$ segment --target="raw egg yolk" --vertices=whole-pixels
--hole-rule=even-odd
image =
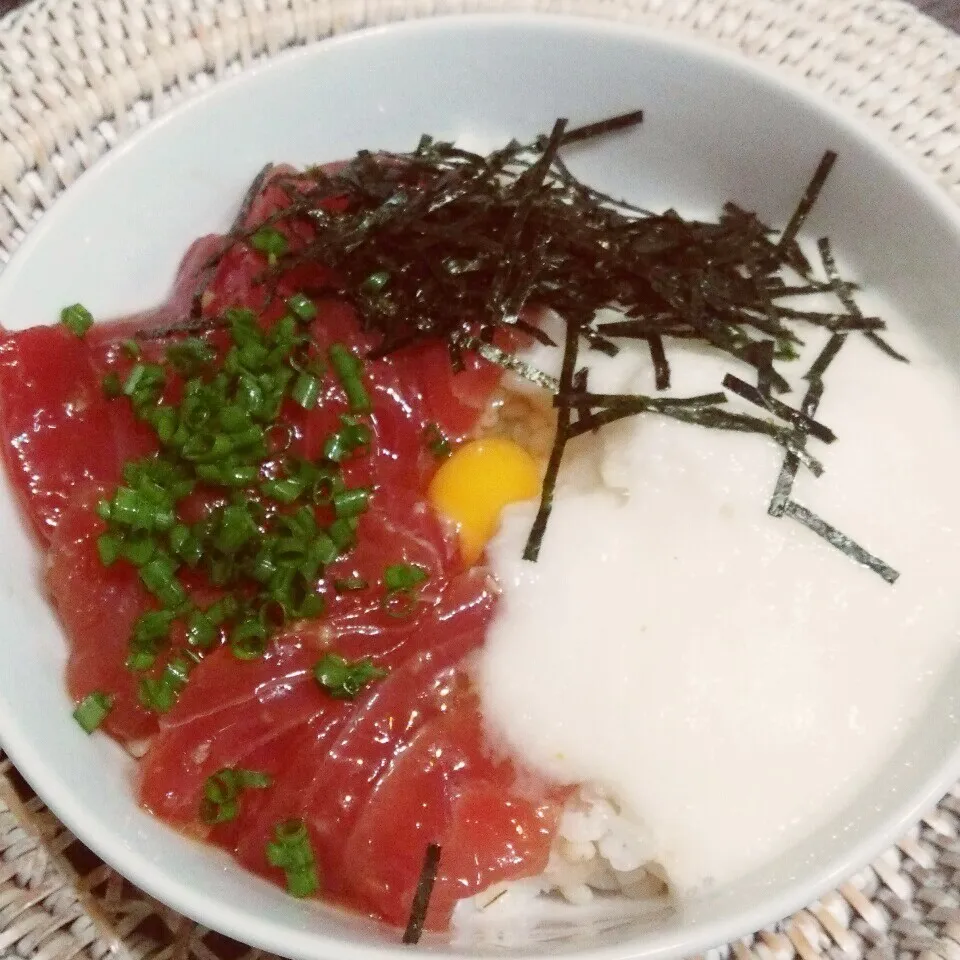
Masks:
[[[429,499],[439,513],[456,525],[459,534],[462,557],[468,565],[475,563],[480,557],[487,543],[497,529],[501,512],[507,504],[537,497],[541,488],[541,472],[537,461],[522,447],[509,439],[493,437],[469,442],[457,448],[438,470],[429,487]]]

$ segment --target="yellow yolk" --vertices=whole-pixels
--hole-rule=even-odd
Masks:
[[[522,447],[509,439],[493,437],[469,442],[457,448],[439,469],[429,487],[429,497],[436,511],[456,525],[459,535],[462,555],[468,565],[478,560],[486,545],[497,529],[501,512],[507,504],[537,497],[541,488],[541,472],[537,461]]]

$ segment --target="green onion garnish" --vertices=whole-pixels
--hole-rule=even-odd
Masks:
[[[286,304],[292,313],[301,320],[306,322],[314,319],[317,314],[317,309],[314,303],[305,295],[301,293],[295,293],[286,300]]]
[[[354,488],[343,490],[334,494],[333,503],[336,517],[341,518],[355,517],[365,512],[368,508],[372,492],[371,488]]]
[[[91,692],[81,701],[73,712],[73,717],[83,730],[89,734],[99,727],[110,711],[113,705],[114,699],[113,695],[101,692]]]
[[[212,362],[216,356],[215,350],[202,339],[195,337],[190,337],[168,347],[166,353],[167,361],[181,374],[185,376],[194,376]]]
[[[387,676],[387,672],[375,666],[371,658],[364,658],[351,662],[334,653],[328,653],[314,666],[314,674],[317,681],[331,696],[337,699],[353,699],[363,687],[376,680]]]
[[[192,664],[187,658],[177,657],[167,663],[160,677],[143,677],[140,682],[139,691],[140,703],[149,710],[159,713],[166,713],[174,706],[179,695],[187,682]]]
[[[200,819],[208,825],[214,825],[234,820],[239,810],[239,797],[243,789],[263,789],[272,785],[272,778],[268,773],[240,768],[223,768],[205,779],[203,796],[200,806]]]
[[[351,454],[369,444],[372,435],[369,427],[365,424],[359,422],[355,417],[343,415],[340,418],[342,426],[340,430],[328,437],[324,446],[324,456],[331,461],[340,462],[344,460]]]
[[[353,353],[341,344],[333,344],[329,350],[330,361],[346,394],[351,410],[356,413],[365,413],[371,410],[371,402],[365,386],[361,378],[363,371],[363,362]]]
[[[237,624],[230,633],[230,645],[232,653],[237,659],[244,660],[258,659],[265,653],[267,646],[267,629],[260,619],[255,617],[248,617]]]
[[[392,592],[409,590],[423,583],[429,576],[429,571],[422,566],[415,564],[393,564],[386,567],[384,574],[384,584],[388,591]]]
[[[186,592],[176,577],[176,563],[167,555],[161,554],[152,559],[140,568],[140,577],[145,586],[165,607],[172,608],[178,607],[187,601]]]
[[[276,263],[278,258],[286,253],[288,246],[287,240],[283,233],[275,229],[267,227],[263,227],[251,236],[251,245],[258,251],[267,255],[268,262],[272,267]]]
[[[122,542],[117,536],[107,533],[99,536],[97,542],[98,554],[103,565],[109,567],[122,555]]]
[[[83,338],[88,329],[93,325],[94,321],[92,314],[82,304],[76,303],[62,309],[60,316],[60,322],[79,338]]]
[[[295,402],[305,410],[309,410],[316,406],[320,393],[320,382],[317,377],[307,373],[301,373],[293,384],[292,397]]]
[[[286,876],[287,890],[291,895],[300,898],[307,897],[316,892],[319,887],[314,855],[305,823],[300,819],[292,819],[278,824],[274,827],[274,839],[266,844],[266,859],[270,865],[283,870]]]

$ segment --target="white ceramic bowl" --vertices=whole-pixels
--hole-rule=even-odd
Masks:
[[[841,157],[809,228],[830,235],[857,275],[926,327],[941,348],[960,361],[957,308],[960,297],[960,214],[947,199],[861,126],[827,104],[734,57],[676,37],[583,20],[488,16],[419,22],[341,37],[267,62],[197,98],[122,145],[81,179],[44,219],[0,278],[0,317],[11,328],[51,322],[65,302],[83,301],[100,317],[136,310],[164,298],[179,258],[194,236],[226,227],[247,184],[265,161],[311,162],[343,158],[361,147],[411,149],[422,131],[484,147],[547,130],[559,115],[577,124],[642,105],[648,118],[642,129],[571,152],[569,160],[587,181],[650,206],[714,211],[728,198],[753,208],[767,221],[782,223],[825,147],[836,149]],[[296,958],[384,960],[409,954],[391,932],[291,898],[236,868],[225,857],[182,838],[137,808],[129,785],[133,764],[106,736],[85,737],[71,720],[62,680],[65,652],[58,624],[38,586],[38,557],[9,496],[0,502],[0,726],[4,747],[40,795],[78,836],[121,873],[180,912],[254,945]],[[687,955],[786,916],[866,863],[939,798],[960,774],[960,665],[953,665],[938,695],[866,794],[805,844],[759,873],[666,914],[598,924],[570,909],[567,921],[541,926],[497,956],[573,951],[590,960]],[[451,958],[493,949],[474,944],[426,943],[423,948]]]

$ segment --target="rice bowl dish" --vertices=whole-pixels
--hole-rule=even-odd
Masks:
[[[515,173],[523,188],[504,187],[505,203],[528,209],[512,240],[511,226],[483,234],[485,243],[518,244],[515,256],[474,263],[448,234],[463,302],[479,288],[498,292],[509,319],[485,330],[481,313],[465,314],[451,351],[449,326],[391,348],[385,325],[412,270],[377,246],[357,269],[325,247],[310,269],[337,275],[305,277],[301,254],[360,220],[344,185],[379,175],[394,185],[361,211],[379,217],[402,190],[429,194],[424,140],[373,136],[354,146],[374,152],[271,150],[271,160],[337,165],[308,169],[317,235],[290,233],[278,209],[245,204],[233,189],[226,245],[202,248],[158,314],[86,327],[86,313],[99,319],[149,306],[149,298],[100,304],[82,284],[65,326],[12,330],[4,336],[4,436],[13,487],[52,551],[47,583],[76,655],[88,628],[102,642],[69,685],[89,729],[104,725],[140,760],[139,803],[190,836],[205,836],[297,899],[323,897],[434,944],[447,924],[457,950],[495,941],[527,948],[555,922],[618,940],[637,923],[663,930],[808,849],[907,751],[955,664],[956,620],[948,573],[960,542],[949,515],[959,395],[950,351],[927,317],[938,316],[940,294],[921,308],[919,287],[890,288],[828,209],[863,159],[856,137],[821,137],[791,178],[790,203],[719,185],[711,198],[672,193],[669,182],[648,192],[589,174],[621,154],[620,140],[656,152],[658,97],[570,111],[574,121],[551,136],[552,115],[481,147],[469,136],[454,142],[490,164],[490,151],[513,134],[536,145]],[[593,280],[552,256],[585,242],[585,224],[617,210],[624,222],[678,231],[686,258],[702,256],[707,310],[659,285],[657,301],[599,295],[588,317],[569,312]],[[82,461],[98,492],[43,478],[37,408],[80,409],[75,396],[51,400],[43,372],[58,349],[83,359],[104,402],[86,408],[92,438],[133,417],[112,475]],[[316,765],[352,744],[377,742],[384,722],[409,715],[414,679],[445,648],[453,659],[436,675],[436,711],[392,744],[354,813],[324,829],[309,802],[294,809]],[[250,455],[178,432],[186,395],[224,379],[227,408],[257,351],[287,350],[278,419],[261,419],[263,448]],[[94,558],[109,580],[129,687],[109,686],[101,613],[75,623],[71,598],[96,596]],[[326,535],[337,550],[316,567],[322,610],[298,582],[285,594],[279,582],[255,579],[293,549],[307,555]],[[532,226],[548,216],[524,198],[594,188],[609,198],[553,234]],[[719,236],[751,236],[751,253],[734,268],[761,298],[725,292],[706,252]],[[252,678],[256,708],[237,709],[215,735],[195,736],[236,664]],[[321,925],[367,937],[368,921],[264,895],[266,916],[322,917]],[[561,143],[566,130],[643,105],[646,122],[635,128],[598,131],[596,144]],[[122,491],[143,492],[143,465],[160,454],[173,518]],[[256,732],[288,696],[301,705],[287,715],[292,754]],[[282,286],[276,318],[245,298],[268,275]],[[818,158],[836,149],[833,173],[801,210]],[[311,495],[317,532],[296,532],[290,524]],[[357,790],[326,765],[323,780],[334,798]],[[257,530],[232,552],[241,574],[226,570],[238,523]],[[119,570],[137,590],[128,608],[116,603]],[[444,797],[439,820],[404,814]],[[283,167],[248,196],[302,175]],[[31,337],[39,339],[37,375],[23,376]],[[550,179],[532,187],[530,170],[545,156]],[[442,151],[449,129],[417,125]],[[661,269],[662,249],[645,255],[643,278]],[[324,741],[303,745],[304,731],[329,722]],[[245,750],[223,749],[216,737],[244,735]],[[449,284],[417,295],[454,302]],[[274,325],[308,338],[286,347]],[[508,268],[474,285],[469,273]],[[763,765],[746,794],[733,788]],[[564,269],[572,281],[561,289],[550,271]],[[349,197],[344,209],[325,208],[326,198]],[[622,194],[652,214],[616,205]],[[191,666],[177,660],[178,650],[198,655]]]

